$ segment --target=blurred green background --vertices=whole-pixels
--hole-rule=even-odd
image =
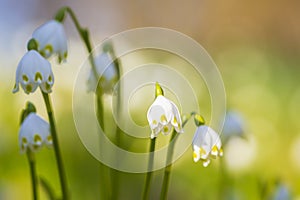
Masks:
[[[273,195],[278,181],[287,187],[294,199],[300,199],[300,125],[299,120],[300,104],[300,58],[300,2],[295,0],[263,1],[236,0],[220,1],[138,1],[134,0],[124,1],[70,1],[47,0],[10,1],[0,0],[0,67],[1,71],[0,100],[0,199],[31,199],[30,179],[26,156],[19,153],[18,140],[19,115],[27,100],[35,102],[39,113],[47,119],[42,99],[39,93],[27,95],[22,92],[12,94],[17,64],[26,50],[26,44],[35,28],[51,18],[61,6],[68,5],[74,10],[83,26],[89,27],[94,45],[98,44],[105,38],[122,31],[136,27],[155,26],[169,28],[183,33],[193,38],[205,48],[218,66],[223,78],[226,90],[228,108],[236,110],[245,118],[247,139],[233,138],[224,148],[224,158],[213,161],[207,169],[192,161],[192,153],[191,148],[174,164],[169,194],[169,199],[267,199]],[[75,129],[72,112],[72,89],[79,67],[85,60],[87,54],[71,21],[67,18],[65,27],[69,38],[69,54],[67,63],[59,66],[52,59],[53,68],[56,80],[52,94],[61,146],[69,184],[73,199],[99,199],[102,185],[99,174],[99,163],[89,154],[80,141]],[[38,170],[39,174],[47,179],[59,195],[59,184],[52,150],[44,148],[37,154]],[[119,173],[120,178],[119,199],[138,199],[141,194],[144,174]],[[151,199],[158,199],[162,178],[162,171],[156,171],[152,185]],[[209,105],[209,99],[198,97],[204,101],[198,104]],[[137,119],[140,115],[137,107],[133,114]],[[45,193],[40,192],[41,199],[46,199]],[[204,116],[209,116],[209,111],[204,110]]]

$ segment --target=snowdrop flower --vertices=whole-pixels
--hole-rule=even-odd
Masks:
[[[192,144],[193,150],[193,156],[194,162],[198,162],[200,159],[203,163],[203,166],[206,167],[209,165],[211,157],[212,158],[216,158],[217,156],[221,156],[223,155],[223,151],[221,147],[221,141],[219,135],[211,128],[205,125],[203,125],[198,127],[195,133]]]
[[[58,54],[58,58],[59,62],[64,61],[66,60],[67,54],[67,40],[64,28],[62,23],[58,21],[54,20],[50,20],[44,24],[39,27],[33,32],[32,37],[37,41],[38,45],[38,50],[45,58],[49,58],[50,56],[54,54]]]
[[[157,95],[157,97],[153,103],[148,110],[147,114],[147,118],[151,129],[152,130],[151,137],[152,140],[155,137],[160,133],[167,135],[172,132],[173,128],[175,128],[176,132],[181,133],[183,133],[181,116],[177,107],[173,102],[163,96],[163,93],[161,88],[157,82],[156,87],[156,91],[157,91],[161,90],[161,94]]]
[[[223,131],[222,131],[224,139],[224,143],[226,143],[230,138],[235,136],[244,137],[245,133],[244,128],[245,127],[244,122],[240,114],[234,111],[230,111],[228,112],[227,112],[223,129]]]
[[[100,85],[104,92],[111,92],[113,87],[117,80],[117,70],[115,64],[114,65],[112,58],[108,55],[110,54],[103,52],[105,53],[102,53],[94,59],[95,66],[96,68],[97,74],[95,75],[93,70],[91,69],[87,83],[87,87],[88,92],[90,92],[95,91],[98,83],[98,80],[95,78],[98,77]],[[101,77],[98,76],[102,75],[101,76]]]
[[[28,148],[33,151],[36,151],[41,148],[44,144],[48,146],[52,146],[52,138],[50,132],[50,127],[48,123],[36,114],[33,112],[26,117],[21,125],[19,132],[19,145],[22,153],[26,152]]]
[[[39,85],[45,93],[50,93],[52,87],[54,83],[54,78],[51,67],[51,64],[36,51],[34,50],[30,50],[24,55],[18,65],[16,72],[16,79],[15,86],[13,90],[13,93],[19,91],[19,83],[23,89],[27,94],[32,93],[36,90]]]

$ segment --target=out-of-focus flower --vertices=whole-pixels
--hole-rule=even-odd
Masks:
[[[54,78],[51,67],[51,64],[36,51],[34,50],[30,50],[24,55],[18,65],[16,72],[16,79],[15,86],[13,90],[13,93],[19,91],[19,85],[20,83],[24,91],[27,94],[35,92],[35,91],[39,85],[43,91],[47,93],[49,93],[53,90],[51,90],[54,83]]]
[[[67,56],[67,39],[63,25],[63,24],[55,20],[50,20],[39,27],[33,32],[32,37],[37,41],[38,45],[38,50],[45,58],[49,58],[50,56],[54,54],[58,54],[58,58],[59,62],[64,61],[66,60]]]
[[[172,132],[173,128],[175,128],[175,131],[179,133],[183,133],[181,116],[177,107],[172,101],[166,98],[161,94],[160,95],[156,95],[157,97],[153,103],[149,108],[147,114],[147,116],[148,122],[152,131],[151,136],[152,139],[158,135],[160,133],[167,135]],[[155,86],[161,89],[159,85],[159,83]]]
[[[223,151],[221,147],[222,146],[220,138],[218,134],[211,128],[205,125],[203,125],[198,127],[195,133],[192,144],[193,148],[193,156],[194,162],[198,162],[200,159],[203,163],[203,166],[206,167],[209,165],[211,158],[216,158],[217,156],[221,156],[223,155]]]
[[[52,138],[50,132],[50,127],[48,123],[36,114],[32,112],[26,117],[21,125],[19,132],[19,145],[22,153],[26,152],[28,148],[33,151],[36,151],[41,148],[44,144],[48,146],[52,146]]]
[[[96,69],[97,74],[96,75],[93,69],[91,69],[87,83],[88,88],[88,92],[90,92],[95,91],[98,83],[98,81],[95,77],[99,78],[99,85],[103,90],[105,92],[111,92],[113,88],[117,81],[117,70],[115,64],[114,65],[112,58],[108,55],[110,54],[103,52],[105,53],[102,53],[94,59],[94,61]]]
[[[223,134],[222,136],[224,139],[224,143],[228,143],[227,142],[231,137],[235,137],[235,136],[244,138],[245,134],[244,126],[245,128],[244,121],[239,113],[234,111],[230,111],[226,113],[225,121],[222,133]]]
[[[292,199],[291,196],[290,192],[286,185],[284,185],[280,183],[279,183],[273,197],[273,200],[288,200]]]

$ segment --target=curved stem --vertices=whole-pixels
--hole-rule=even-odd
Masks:
[[[153,172],[152,171],[154,158],[154,154],[156,138],[155,138],[151,139],[151,141],[149,151],[150,155],[149,156],[148,167],[148,171],[146,175],[145,186],[144,185],[143,196],[143,200],[145,200],[149,199],[150,185],[152,177]]]
[[[51,133],[56,160],[60,179],[60,183],[61,187],[63,200],[67,200],[69,198],[66,177],[63,165],[62,157],[60,151],[58,139],[56,129],[54,116],[52,106],[50,100],[50,98],[48,94],[42,91],[43,98],[47,109],[47,112],[49,120]]]
[[[32,188],[33,196],[33,200],[38,200],[37,185],[37,176],[35,164],[35,159],[34,155],[30,149],[28,149],[27,152],[27,156],[29,164],[31,177]]]
[[[93,73],[97,81],[98,80],[97,73],[98,75],[96,68],[93,57],[92,51],[92,47],[89,36],[89,33],[87,29],[82,27],[81,26],[75,14],[71,8],[69,7],[63,7],[64,11],[68,13],[76,28],[80,36],[84,43],[89,54],[90,54],[89,59],[92,67]]]

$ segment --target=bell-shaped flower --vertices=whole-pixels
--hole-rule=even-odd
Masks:
[[[175,128],[175,131],[179,133],[183,133],[181,116],[180,115],[179,111],[176,105],[170,100],[159,94],[153,103],[148,110],[147,114],[147,118],[151,129],[152,130],[151,137],[152,139],[158,135],[160,133],[167,135],[172,132],[173,128]]]
[[[21,125],[19,132],[19,145],[22,153],[26,152],[28,148],[32,151],[36,151],[41,148],[44,144],[47,146],[52,146],[52,138],[50,132],[50,127],[48,123],[43,119],[36,114],[32,112],[26,117]]]
[[[108,53],[104,52],[105,53],[102,53],[94,59],[94,62],[97,74],[95,74],[95,70],[91,68],[89,76],[87,83],[87,88],[88,92],[92,92],[96,90],[99,81],[99,86],[101,87],[104,92],[108,93],[112,92],[112,90],[117,81],[117,70],[115,65],[112,59]]]
[[[192,144],[193,150],[193,156],[194,162],[198,162],[200,159],[203,163],[203,166],[206,167],[209,165],[211,158],[216,158],[217,156],[221,156],[223,155],[223,151],[221,147],[222,146],[220,138],[218,134],[211,128],[205,125],[203,125],[198,127],[195,133]]]
[[[244,121],[240,114],[238,112],[234,111],[228,111],[225,118],[224,128],[223,126],[222,136],[224,140],[224,145],[231,137],[235,137],[235,136],[244,138],[243,137],[245,136],[245,128]]]
[[[51,67],[51,64],[36,51],[34,50],[30,50],[24,55],[18,65],[16,72],[16,79],[15,86],[13,90],[14,93],[18,91],[19,91],[19,83],[23,89],[27,94],[32,93],[36,90],[39,85],[45,93],[50,93],[53,85],[54,83],[54,78]]]
[[[32,37],[37,41],[38,45],[38,50],[45,58],[49,58],[52,54],[57,54],[59,62],[64,61],[66,60],[67,54],[67,39],[65,31],[62,23],[55,20],[50,20],[39,27],[33,32]]]

